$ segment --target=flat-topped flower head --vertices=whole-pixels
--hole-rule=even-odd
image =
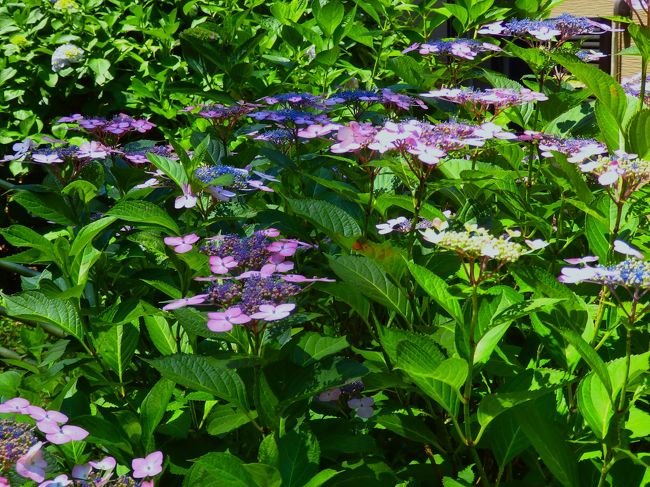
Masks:
[[[377,233],[381,235],[388,234],[393,232],[404,233],[410,232],[412,227],[412,221],[403,216],[400,216],[396,218],[388,220],[384,223],[376,225]],[[436,217],[432,220],[428,220],[421,217],[416,225],[416,230],[422,230],[430,228],[434,228],[439,231],[445,230],[448,226],[448,223]]]
[[[422,55],[446,55],[457,58],[468,60],[473,60],[480,54],[489,52],[490,53],[501,51],[500,47],[490,43],[471,39],[460,38],[456,39],[446,39],[430,41],[423,43],[414,43],[402,52],[405,53],[416,50]]]
[[[557,278],[561,282],[569,284],[584,282],[605,285],[613,289],[620,286],[626,289],[634,296],[638,299],[650,290],[650,262],[643,261],[636,258],[630,258],[611,266],[606,266],[600,265],[593,267],[586,266],[577,268],[575,267],[565,267],[561,269],[561,275]]]
[[[34,426],[27,423],[17,422],[12,419],[0,419],[0,474],[6,473],[18,460],[29,452],[32,447],[38,443],[38,439],[36,435]]]
[[[279,110],[263,110],[254,112],[250,114],[250,117],[256,120],[274,122],[281,126],[297,126],[319,124],[326,124],[330,122],[330,118],[323,114],[317,114],[305,111],[290,109],[281,109]]]
[[[586,173],[590,173],[596,177],[600,185],[611,188],[613,192],[611,193],[615,200],[622,201],[626,199],[635,191],[639,189],[650,181],[650,161],[639,159],[636,154],[628,154],[618,150],[614,156],[601,156],[596,159],[588,161],[580,166],[581,170]]]
[[[429,98],[436,98],[467,106],[468,110],[473,114],[480,115],[487,113],[489,110],[493,110],[495,115],[508,108],[534,102],[547,100],[549,98],[542,93],[537,92],[524,88],[517,90],[506,88],[493,88],[482,90],[477,90],[470,88],[443,88],[421,94],[421,96]]]
[[[148,159],[147,154],[152,154],[172,160],[178,160],[178,156],[174,151],[172,147],[168,145],[162,146],[153,146],[141,149],[133,150],[123,150],[121,154],[124,159],[134,164],[149,164],[150,160]]]
[[[259,101],[269,105],[283,105],[288,108],[297,107],[306,108],[304,107],[316,108],[322,106],[322,97],[308,93],[296,93],[292,92],[263,97]]]
[[[567,156],[569,162],[576,163],[581,162],[595,155],[602,154],[607,152],[607,148],[604,143],[591,139],[580,139],[564,138],[554,135],[531,131],[526,131],[519,138],[520,141],[537,143],[543,157],[549,158],[553,157],[553,152],[558,152]]]
[[[465,231],[452,231],[444,230],[439,232],[429,229],[423,231],[422,234],[424,239],[441,247],[458,253],[462,258],[477,259],[485,257],[503,262],[513,262],[526,253],[526,249],[518,243],[511,241],[509,236],[494,237],[484,228],[473,225],[465,225]]]
[[[568,14],[564,14],[559,17],[541,20],[521,19],[495,22],[482,26],[477,32],[481,34],[519,38],[531,44],[556,42],[558,45],[574,37],[584,35],[596,35],[616,30],[609,25],[597,22],[584,17],[576,17]]]

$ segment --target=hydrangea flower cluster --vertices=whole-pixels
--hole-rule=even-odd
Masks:
[[[642,79],[640,75],[639,75],[623,80],[621,85],[624,91],[628,94],[638,98],[641,92],[641,83]],[[645,102],[648,103],[650,102],[650,93],[646,92],[645,98]],[[646,86],[650,88],[650,75],[646,79]]]
[[[421,96],[429,98],[437,98],[458,104],[466,105],[469,111],[476,117],[484,116],[491,108],[495,115],[508,108],[528,103],[548,100],[548,97],[542,93],[537,92],[524,88],[517,90],[506,88],[494,88],[482,90],[477,90],[469,88],[444,88],[421,94]]]
[[[172,146],[168,145],[161,145],[159,146],[153,146],[140,149],[131,150],[125,149],[120,153],[123,158],[134,164],[147,164],[150,162],[146,155],[150,153],[169,159],[174,160],[179,159]]]
[[[336,92],[330,95],[324,102],[325,106],[332,107],[344,106],[352,108],[354,116],[359,114],[363,108],[375,104],[381,104],[387,109],[392,111],[409,110],[415,107],[426,110],[428,107],[420,99],[407,95],[398,93],[386,88],[377,91],[369,90],[348,90]]]
[[[291,93],[286,93],[263,97],[259,100],[268,105],[283,105],[288,108],[296,107],[305,108],[307,107],[312,108],[322,108],[323,106],[322,101],[324,97],[306,93],[299,93],[289,92]]]
[[[217,307],[222,311],[208,312],[208,327],[211,331],[220,332],[230,331],[234,325],[250,324],[256,331],[258,322],[268,323],[288,317],[295,308],[295,304],[287,301],[303,290],[296,284],[332,280],[321,278],[310,278],[296,274],[287,274],[294,269],[294,262],[287,260],[300,250],[310,248],[309,244],[292,239],[277,238],[281,235],[275,228],[259,231],[248,237],[240,237],[236,235],[221,235],[206,239],[200,247],[200,251],[208,255],[212,276],[196,279],[203,281],[212,281],[201,295],[174,301],[166,305],[163,310],[173,310],[184,306],[204,304]],[[199,239],[197,235],[193,234],[183,237],[169,237],[164,240],[166,244],[174,247],[177,253],[188,252]],[[230,274],[238,271],[238,275]]]
[[[284,127],[293,127],[298,126],[329,123],[329,118],[323,114],[319,114],[293,109],[282,109],[278,110],[262,110],[251,113],[250,117],[256,120],[273,122]]]
[[[578,139],[562,138],[558,136],[532,131],[527,131],[519,137],[520,141],[534,142],[538,144],[542,156],[548,158],[554,157],[552,152],[558,152],[567,156],[569,162],[578,163],[595,155],[602,154],[607,152],[607,148],[604,143],[591,139]]]
[[[582,35],[597,35],[613,31],[611,26],[583,17],[577,17],[567,14],[554,18],[541,20],[521,19],[506,21],[499,21],[485,25],[477,31],[481,34],[512,37],[521,39],[531,44],[554,42],[558,45],[572,38]]]
[[[636,258],[629,258],[619,263],[611,266],[598,265],[593,267],[587,265],[580,267],[565,267],[561,269],[561,275],[558,279],[564,283],[574,283],[587,282],[604,285],[613,288],[621,286],[628,290],[639,297],[650,290],[650,262],[643,261]]]
[[[511,240],[509,235],[494,237],[486,229],[473,224],[466,224],[464,231],[452,231],[444,230],[439,232],[429,229],[422,232],[424,239],[441,247],[456,252],[462,259],[472,261],[485,258],[492,259],[502,262],[514,262],[527,252],[524,246]]]
[[[278,180],[271,176],[260,172],[224,165],[207,166],[196,169],[194,175],[198,180],[207,185],[207,189],[214,198],[220,201],[227,201],[238,194],[232,190],[274,192],[271,188],[266,185],[265,181],[273,181],[277,182]]]
[[[592,174],[597,177],[599,184],[612,189],[611,194],[615,201],[624,201],[635,191],[639,189],[650,181],[650,161],[639,159],[636,154],[629,154],[622,151],[616,151],[615,156],[601,156],[594,160],[589,161],[579,166],[583,172]]]
[[[83,143],[79,146],[71,145],[67,146],[50,144],[43,146],[39,146],[28,139],[23,142],[12,145],[15,153],[4,157],[0,162],[14,161],[29,162],[46,165],[59,164],[66,162],[71,163],[77,170],[86,163],[92,160],[104,159],[117,151],[96,141]],[[64,141],[54,141],[62,143]]]
[[[51,62],[53,72],[58,72],[74,64],[81,62],[84,58],[84,50],[73,44],[63,44],[55,49],[52,55]]]
[[[446,39],[431,41],[424,43],[415,43],[402,51],[402,53],[406,53],[417,50],[422,55],[446,55],[457,58],[469,60],[474,60],[480,54],[488,52],[496,52],[501,51],[500,47],[488,42],[470,39],[459,38],[457,39]]]
[[[400,216],[396,218],[387,220],[385,223],[377,224],[376,227],[379,235],[384,235],[394,232],[403,233],[409,233],[412,228],[412,221],[403,216]],[[433,228],[439,231],[445,230],[449,226],[447,222],[437,218],[433,220],[428,220],[421,217],[416,225],[416,230],[423,230]],[[449,216],[450,212],[445,212],[447,217]]]
[[[75,114],[58,119],[56,123],[72,124],[71,128],[85,131],[106,145],[115,145],[124,136],[132,132],[145,133],[155,127],[154,124],[145,119],[135,119],[125,114],[121,113],[110,119],[100,117],[86,117],[80,114]]]
[[[24,398],[17,397],[0,403],[0,414],[11,415],[9,419],[0,419],[0,486],[10,486],[9,481],[2,475],[16,475],[38,483],[40,487],[58,487],[70,485],[92,485],[98,487],[106,485],[154,487],[152,478],[162,471],[163,456],[161,452],[155,452],[144,458],[137,458],[132,461],[132,475],[125,475],[110,481],[117,463],[113,457],[106,457],[100,461],[75,466],[70,475],[61,474],[50,480],[45,480],[57,466],[48,464],[44,452],[47,444],[61,445],[85,439],[90,433],[82,428],[66,424],[69,418],[59,411],[47,410],[31,404]],[[44,435],[46,440],[39,438]]]
[[[426,165],[435,165],[450,152],[471,147],[479,147],[484,145],[486,140],[515,138],[514,134],[507,132],[501,127],[492,123],[485,123],[481,125],[470,125],[457,122],[445,122],[434,125],[416,120],[407,120],[399,122],[387,121],[381,129],[377,131],[372,141],[366,146],[370,149],[383,153],[390,151],[396,151],[408,159],[408,155],[413,156]]]

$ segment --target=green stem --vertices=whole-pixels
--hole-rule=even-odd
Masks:
[[[370,220],[373,208],[374,198],[374,187],[376,175],[374,169],[370,172],[369,191],[369,197],[368,204],[366,210],[365,226],[364,229],[363,236],[367,237],[369,225]]]
[[[12,273],[27,277],[34,277],[40,275],[40,272],[34,270],[16,263],[8,262],[4,261],[0,261],[0,269],[8,271]]]
[[[421,175],[419,178],[419,182],[414,197],[413,203],[414,207],[414,211],[408,238],[408,253],[411,258],[412,256],[412,250],[415,243],[417,232],[417,226],[419,219],[421,208],[425,196],[426,184],[425,185],[426,175]]]
[[[626,391],[628,382],[631,363],[631,352],[632,342],[631,331],[632,333],[631,327],[626,328],[626,346],[625,369],[623,382],[621,390],[621,397],[620,395],[617,411],[619,414],[624,412],[626,408]],[[634,316],[634,310],[636,303],[634,303],[632,312],[632,316]]]
[[[16,189],[16,186],[13,184],[3,179],[0,179],[0,187],[1,189],[10,190]]]

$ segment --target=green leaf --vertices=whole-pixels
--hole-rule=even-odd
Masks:
[[[107,215],[113,216],[129,222],[152,224],[161,226],[170,230],[176,234],[180,233],[179,229],[176,223],[164,210],[150,202],[134,200],[128,200],[117,203],[111,210],[107,211]]]
[[[446,453],[444,449],[439,443],[435,435],[420,418],[413,416],[409,416],[401,414],[387,414],[374,417],[376,422],[391,431],[407,439],[425,444],[431,445],[438,449],[441,453]]]
[[[245,386],[242,380],[234,370],[226,369],[212,358],[198,355],[176,354],[147,361],[164,377],[188,388],[213,394],[215,396],[243,409],[248,411],[248,405],[246,397]]]
[[[379,265],[369,258],[361,256],[342,256],[336,257],[328,255],[327,257],[331,268],[343,281],[356,288],[367,297],[397,313],[409,320],[411,316],[411,312],[406,294],[398,287],[390,281],[386,273]]]
[[[188,177],[181,163],[158,155],[149,151],[146,156],[152,163],[157,168],[176,183],[179,188],[188,183]]]
[[[330,0],[324,5],[322,7],[318,1],[313,2],[313,14],[317,22],[321,28],[326,38],[330,38],[343,19],[345,12],[343,5],[337,0]]]
[[[81,201],[86,204],[90,202],[98,194],[98,190],[96,186],[90,182],[79,179],[81,180],[76,180],[70,183],[61,190],[62,194],[70,195],[71,194],[76,194]]]
[[[113,79],[113,77],[109,71],[112,64],[107,59],[97,58],[92,59],[88,60],[88,66],[93,72],[95,76],[95,80],[98,85],[102,85],[109,81]]]
[[[335,470],[331,469],[325,469],[320,471],[306,483],[304,487],[319,487],[323,486],[326,482],[338,474],[339,472]]]
[[[595,96],[611,114],[619,127],[622,127],[623,120],[626,110],[627,98],[621,86],[608,74],[593,65],[581,62],[574,57],[564,54],[554,54],[553,59],[570,71],[578,80],[585,84],[587,88],[593,92]]]
[[[20,225],[12,225],[7,228],[0,229],[0,233],[10,245],[17,247],[29,247],[41,250],[45,254],[52,254],[53,250],[51,242],[41,235],[30,228]]]
[[[355,218],[345,211],[331,203],[322,200],[308,199],[286,199],[290,207],[293,212],[309,221],[333,238],[340,236],[355,238],[361,235],[362,231]]]
[[[167,406],[175,388],[174,382],[166,379],[160,379],[150,390],[142,402],[140,408],[140,422],[142,426],[142,433],[141,437],[147,451],[154,449],[155,445],[153,438],[154,431],[162,419],[166,411]]]
[[[396,75],[407,83],[415,87],[419,87],[426,88],[430,83],[426,81],[428,75],[422,65],[421,65],[414,59],[408,56],[398,56],[389,59],[387,65],[389,69],[393,71]]]
[[[568,445],[565,430],[559,428],[548,419],[547,415],[541,413],[539,403],[533,402],[513,409],[516,421],[521,427],[526,436],[541,458],[544,464],[561,484],[567,487],[574,487],[580,485],[578,470],[578,462],[573,451]]]
[[[29,291],[18,294],[12,295],[3,295],[6,308],[8,315],[18,318],[23,318],[36,321],[48,323],[56,326],[81,341],[83,340],[84,332],[83,325],[79,316],[73,305],[69,301],[58,299],[53,299],[38,291]]]
[[[340,352],[349,346],[345,337],[327,337],[315,332],[305,332],[293,338],[292,361],[298,365],[304,366],[315,362],[327,356]]]
[[[12,201],[17,203],[24,207],[27,211],[36,216],[55,223],[63,225],[75,225],[75,216],[63,198],[59,195],[51,193],[38,193],[26,191],[19,191],[12,197]]]
[[[207,319],[204,313],[202,313],[195,309],[187,307],[174,310],[173,314],[177,319],[179,323],[185,330],[189,334],[206,338],[215,336],[214,332],[213,332],[207,328]]]
[[[253,478],[257,487],[282,487],[282,479],[279,471],[275,467],[260,463],[250,463],[243,466]]]
[[[176,340],[167,321],[163,316],[157,315],[143,316],[145,328],[146,327],[149,337],[157,350],[163,355],[173,355],[177,350],[177,345]]]
[[[504,468],[509,463],[516,457],[531,445],[528,441],[520,426],[515,420],[512,414],[503,414],[496,418],[492,423],[486,438],[490,449],[494,454],[500,468]]]
[[[576,349],[579,354],[596,374],[602,382],[608,394],[612,396],[613,390],[609,374],[606,365],[595,350],[577,333],[571,329],[560,328],[558,330],[565,340]]]
[[[457,298],[448,291],[449,287],[444,280],[426,268],[409,261],[407,264],[411,273],[423,290],[459,324],[463,324],[464,320],[463,313]]]
[[[604,386],[602,381],[593,373],[586,375],[579,385],[576,393],[578,409],[586,422],[599,440],[604,439],[607,434],[610,422],[614,414],[614,410],[610,396]]]
[[[68,270],[69,274],[73,280],[74,283],[79,286],[85,287],[88,279],[90,270],[100,257],[103,254],[92,246],[87,246],[83,251],[75,257]]]
[[[117,218],[112,216],[105,216],[81,228],[72,242],[70,250],[70,255],[75,256],[102,231],[111,224],[117,220]]]
[[[648,135],[650,132],[650,110],[645,109],[636,113],[632,118],[628,127],[627,134],[627,139],[628,143],[627,147],[628,151],[638,154],[640,159],[647,159],[647,157],[650,153],[650,141]]]
[[[122,382],[125,371],[129,366],[138,344],[139,334],[139,329],[130,323],[123,325],[117,325],[104,332],[99,333],[96,341],[97,347],[97,351],[102,361],[106,363],[117,375],[121,383]]]
[[[207,425],[208,434],[218,436],[233,431],[242,426],[251,422],[251,416],[250,416],[239,410],[227,405],[218,405],[211,410],[208,424]]]
[[[495,393],[484,396],[479,405],[477,412],[477,418],[479,423],[483,429],[498,416],[518,405],[541,397],[554,391],[557,387],[527,391],[513,392]]]
[[[257,484],[241,460],[232,454],[225,452],[212,452],[200,457],[189,470],[182,485],[185,487],[206,486],[223,487],[257,487]]]
[[[320,448],[317,438],[309,431],[304,430],[302,431],[291,431],[280,438],[278,442],[279,454],[279,468],[283,482],[283,487],[302,487],[317,473],[320,459]]]

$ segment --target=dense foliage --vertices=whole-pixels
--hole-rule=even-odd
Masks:
[[[642,66],[640,79],[622,85],[590,63],[602,54],[581,49],[580,39],[612,31],[611,24],[569,16],[546,19],[553,2],[473,0],[444,3],[307,1],[275,2],[115,2],[59,0],[0,6],[0,36],[7,39],[0,80],[5,85],[2,143],[7,143],[0,183],[7,199],[0,266],[4,271],[0,336],[0,485],[68,485],[345,486],[361,482],[375,486],[632,486],[649,484],[648,337],[649,244],[647,190],[650,179],[649,116],[645,82],[650,51],[649,27],[629,25]],[[520,80],[509,79],[496,68],[515,61],[526,67]],[[437,38],[444,25],[454,29],[458,38]],[[631,3],[643,20],[644,1]]]

